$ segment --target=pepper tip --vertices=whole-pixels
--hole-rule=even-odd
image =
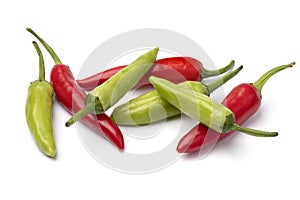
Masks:
[[[152,51],[155,57],[157,56],[159,49],[159,47],[157,47],[152,50]]]
[[[185,152],[182,147],[178,146],[177,145],[176,151],[179,153],[184,153]]]
[[[46,149],[43,149],[42,152],[48,157],[54,159],[56,158],[56,148],[54,147],[50,147]]]
[[[149,80],[151,83],[156,79],[158,78],[154,76],[151,76],[150,75]]]

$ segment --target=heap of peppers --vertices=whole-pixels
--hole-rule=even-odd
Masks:
[[[179,115],[182,112],[170,104],[159,95],[155,89],[138,97],[130,100],[129,102],[116,107],[110,117],[119,125],[144,125]],[[191,89],[209,96],[210,94],[218,88],[236,75],[241,71],[243,67],[242,66],[231,72],[225,75],[221,78],[216,80],[208,85],[205,85],[198,81],[186,81],[179,84],[179,85],[188,89]],[[233,63],[232,61],[230,65]]]
[[[261,92],[263,87],[268,80],[275,74],[296,64],[293,61],[293,63],[276,67],[268,71],[264,74],[256,81],[253,83],[243,83],[233,88],[231,92],[226,96],[222,103],[225,106],[231,110],[235,114],[237,124],[241,125],[245,123],[252,115],[256,113],[259,108],[261,104],[261,100],[262,96]],[[190,130],[179,142],[176,150],[180,153],[188,153],[198,151],[212,145],[233,133],[235,131],[231,131],[225,134],[221,134],[215,131],[210,129],[205,125],[200,123]]]
[[[199,60],[189,57],[173,57],[156,60],[159,49],[155,48],[140,56],[130,64],[109,69],[81,80],[76,80],[68,66],[63,64],[52,48],[38,35],[31,28],[26,29],[42,44],[54,60],[55,64],[51,71],[50,83],[45,80],[44,60],[40,49],[36,42],[32,42],[39,56],[40,69],[38,81],[31,82],[26,103],[26,117],[28,126],[40,150],[49,157],[56,157],[56,148],[52,124],[52,100],[54,93],[57,99],[67,112],[73,115],[66,123],[67,128],[79,120],[85,125],[108,140],[122,152],[124,148],[124,138],[117,125],[141,125],[148,124],[183,113],[201,122],[188,132],[180,141],[177,148],[178,153],[187,153],[200,150],[231,134],[236,130],[253,136],[268,137],[278,136],[278,132],[270,132],[241,127],[244,122],[257,111],[261,103],[261,90],[268,79],[278,72],[295,65],[295,62],[273,68],[260,77],[256,82],[249,84],[240,84],[229,93],[221,104],[209,97],[210,93],[238,74],[243,67],[242,66],[207,85],[202,83],[203,79],[228,72],[234,65],[234,60],[226,66],[216,70],[209,70],[203,67]],[[130,90],[142,86],[153,86],[154,90],[144,94],[114,109],[110,117],[104,113]],[[91,91],[86,94],[85,90]]]
[[[50,77],[54,90],[57,99],[65,109],[67,111],[72,114],[82,109],[85,105],[85,101],[86,95],[83,89],[79,87],[74,78],[69,66],[63,64],[59,58],[50,46],[31,29],[27,27],[27,30],[35,36],[41,43],[46,49],[52,57],[55,63],[54,67],[52,68]],[[81,119],[82,123],[93,130],[98,134],[106,138],[119,149],[122,151],[124,148],[124,141],[123,136],[120,130],[108,116],[104,114],[98,115],[94,115],[90,114]]]

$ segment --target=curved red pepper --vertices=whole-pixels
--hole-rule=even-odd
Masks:
[[[154,76],[166,79],[174,83],[179,83],[187,80],[194,81],[198,81],[208,77],[215,76],[223,73],[227,71],[232,67],[234,63],[232,62],[227,66],[223,68],[216,70],[208,70],[203,67],[201,62],[194,58],[188,57],[168,57],[170,58],[165,58],[157,60],[152,67],[136,85],[135,87],[139,87],[149,85],[151,85],[148,79],[150,76]],[[94,89],[96,86],[100,85],[127,65],[123,66],[115,67],[96,74],[81,80],[77,80],[77,83],[83,88],[88,90]]]
[[[276,73],[280,71],[289,67],[292,67],[295,63],[290,64],[281,66],[274,68],[267,72],[254,83],[250,84],[244,83],[237,86],[226,96],[222,103],[224,105],[232,111],[235,115],[237,124],[241,125],[247,121],[259,108],[261,104],[261,91],[263,86],[270,77]],[[206,126],[202,124],[198,124],[185,135],[179,142],[176,150],[180,153],[188,153],[198,151],[209,146],[214,145],[218,141],[226,137],[234,132],[233,131],[223,134],[218,133],[210,129]]]
[[[77,112],[85,106],[85,102],[86,94],[82,88],[77,84],[75,79],[70,69],[67,65],[61,64],[61,61],[51,47],[31,29],[27,28],[27,30],[35,36],[42,44],[51,55],[55,62],[55,66],[52,68],[50,77],[56,96],[58,100],[61,104],[69,113],[73,114]],[[98,134],[105,137],[121,151],[124,149],[124,141],[123,136],[120,130],[116,124],[105,114],[96,115],[92,114],[88,114],[80,120],[85,125],[90,128]]]
[[[237,124],[241,125],[258,110],[261,104],[261,100],[260,95],[256,89],[250,84],[241,84],[233,89],[224,100],[222,104],[231,110],[235,114]],[[199,124],[189,131],[180,141],[177,147],[177,151],[180,153],[187,153],[197,151],[208,146],[215,144],[217,140],[221,140],[229,135],[235,131],[233,131],[223,134],[221,134],[212,130],[208,129],[208,127],[202,124]]]
[[[63,64],[56,64],[52,69],[50,79],[52,84],[54,88],[55,93],[58,100],[61,104],[69,113],[73,114],[77,112],[85,106],[85,102],[86,94],[82,88],[77,84],[69,67]],[[89,114],[81,119],[81,122],[94,131],[99,134],[103,136],[111,142],[119,148],[117,149],[124,150],[124,141],[123,136],[120,130],[116,124],[105,114],[96,115],[92,114]]]

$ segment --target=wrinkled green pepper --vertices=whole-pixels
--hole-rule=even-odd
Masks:
[[[139,57],[129,65],[120,71],[105,82],[90,92],[88,94],[86,98],[86,107],[85,107],[75,114],[72,118],[67,121],[66,126],[70,126],[84,116],[89,113],[100,114],[104,112],[113,105],[129,91],[147,72],[152,66],[156,59],[157,54],[160,49],[156,48],[152,50]]]
[[[159,95],[171,104],[182,112],[191,117],[197,120],[208,127],[220,133],[226,133],[232,130],[240,131],[253,136],[270,137],[278,136],[278,132],[269,132],[247,128],[242,127],[236,124],[235,117],[231,110],[230,110],[223,105],[217,102],[211,98],[203,94],[183,87],[179,85],[174,84],[169,81],[151,76],[149,80],[155,88]]]
[[[154,89],[153,91],[144,94],[130,101],[115,108],[111,116],[112,119],[119,125],[144,125],[148,124],[171,117],[178,115],[182,112],[173,106],[161,97]],[[205,85],[200,82],[194,81],[188,81],[178,84],[181,86],[195,91],[203,94],[208,95],[225,83],[237,74],[242,68],[242,66],[231,72],[225,75],[221,78],[213,82],[208,85]],[[234,65],[234,62],[231,62],[230,65]]]
[[[25,108],[27,124],[40,150],[46,155],[53,158],[56,154],[56,147],[53,133],[52,120],[52,102],[54,91],[53,87],[49,82],[45,81],[45,73],[43,57],[41,52],[36,42],[33,43],[39,56],[39,79],[31,83],[28,89],[28,94]]]

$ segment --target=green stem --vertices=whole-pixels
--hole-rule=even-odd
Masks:
[[[259,130],[253,129],[242,127],[236,124],[232,124],[231,129],[232,130],[234,130],[242,132],[252,136],[263,137],[274,137],[278,135],[278,132],[270,132]]]
[[[219,79],[218,79],[211,83],[207,85],[208,94],[210,94],[211,93],[224,84],[239,73],[243,68],[243,66],[240,66],[240,67],[233,71],[223,76]]]
[[[201,78],[206,78],[219,75],[224,73],[226,72],[234,66],[235,62],[233,59],[228,65],[222,68],[215,70],[208,70],[203,67],[201,69]]]
[[[26,28],[26,30],[36,37],[41,43],[49,53],[53,59],[56,65],[57,64],[62,64],[61,60],[59,58],[52,48],[38,35],[30,28]]]
[[[38,45],[34,40],[33,42],[32,42],[36,50],[39,57],[39,75],[38,80],[41,81],[45,81],[45,72],[44,61],[42,53]]]
[[[293,66],[297,63],[293,62],[287,65],[284,65],[276,67],[268,71],[260,77],[257,81],[252,84],[258,91],[260,94],[261,96],[261,92],[264,85],[268,80],[270,78],[275,74],[280,71]]]
[[[70,127],[72,125],[80,119],[86,115],[90,113],[92,113],[92,112],[95,108],[95,107],[94,103],[91,103],[87,105],[79,111],[72,116],[65,124],[66,127]]]

